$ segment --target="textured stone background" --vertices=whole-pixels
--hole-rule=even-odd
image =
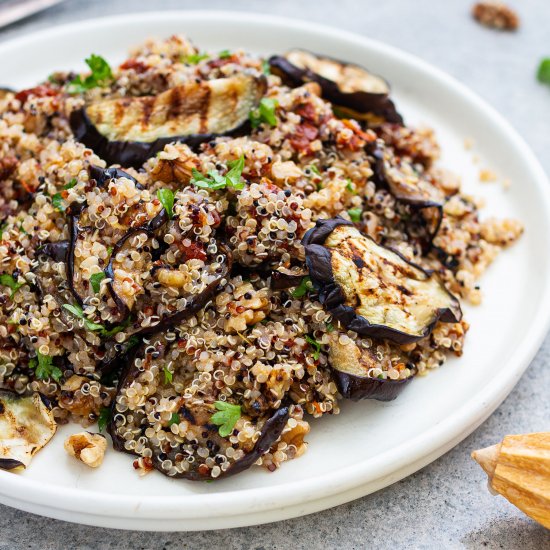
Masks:
[[[177,533],[124,532],[81,526],[39,517],[0,506],[0,550],[87,548],[98,550],[117,548],[141,549],[220,548],[266,549],[271,548],[432,548],[492,548],[539,550],[550,547],[550,533],[528,519],[501,497],[492,497],[486,489],[484,475],[469,457],[471,450],[497,442],[504,434],[550,429],[550,371],[547,367],[550,357],[550,336],[526,373],[510,396],[484,425],[449,453],[414,475],[380,492],[334,509],[282,523],[215,532]],[[384,41],[417,55],[455,76],[496,107],[526,139],[550,173],[550,89],[536,83],[534,76],[538,60],[545,55],[550,55],[550,3],[546,0],[510,0],[522,17],[521,30],[513,35],[490,32],[471,21],[469,11],[472,0],[292,0],[211,0],[204,2],[193,0],[69,0],[64,4],[0,31],[0,41],[59,23],[111,14],[161,9],[226,9],[272,13],[330,24]]]

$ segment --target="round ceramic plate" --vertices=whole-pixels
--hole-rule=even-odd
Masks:
[[[394,98],[408,123],[434,126],[443,149],[441,164],[461,175],[466,190],[486,198],[487,206],[482,215],[512,216],[526,222],[526,233],[515,246],[501,254],[481,281],[485,302],[478,308],[465,307],[466,319],[472,324],[463,358],[453,359],[427,377],[415,380],[396,401],[388,403],[366,402],[343,404],[341,415],[312,421],[308,453],[271,474],[255,467],[239,476],[211,484],[171,480],[155,472],[141,479],[134,473],[131,457],[111,451],[100,469],[90,470],[65,454],[62,440],[77,427],[64,427],[21,476],[0,471],[0,502],[22,509],[61,519],[108,527],[157,530],[200,530],[258,524],[307,514],[358,498],[390,484],[428,464],[462,440],[492,413],[514,386],[540,346],[550,322],[550,255],[540,252],[548,249],[550,230],[549,184],[541,167],[523,141],[494,110],[453,79],[406,53],[356,35],[307,23],[263,16],[213,12],[169,12],[141,14],[75,23],[0,44],[1,85],[20,87],[33,85],[55,69],[84,69],[83,59],[94,51],[114,64],[122,60],[128,48],[151,36],[166,37],[177,32],[187,34],[200,48],[215,51],[240,47],[262,54],[280,53],[291,47],[300,47],[364,65],[392,83]],[[499,178],[512,181],[506,192],[500,184],[478,184],[480,165],[496,170]],[[464,150],[464,138],[473,138],[481,164],[473,163],[473,152]]]

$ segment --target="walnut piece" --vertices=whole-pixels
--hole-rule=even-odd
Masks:
[[[93,468],[97,468],[102,464],[107,445],[106,438],[100,434],[85,432],[81,432],[70,436],[66,439],[64,446],[67,452],[88,466]]]
[[[510,8],[504,4],[499,2],[478,2],[473,6],[472,13],[473,17],[481,24],[489,28],[501,30],[507,30],[511,31],[516,30],[519,26],[520,21],[518,15]]]

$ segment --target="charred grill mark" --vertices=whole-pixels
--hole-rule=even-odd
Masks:
[[[204,88],[204,92],[200,99],[200,103],[197,111],[199,114],[200,119],[199,128],[199,133],[203,134],[207,133],[208,129],[209,112],[209,108],[211,103],[211,92],[209,88]]]
[[[155,106],[155,102],[152,97],[150,101],[148,97],[146,101],[145,99],[142,104],[142,112],[141,123],[142,129],[146,129],[150,121],[150,118]]]

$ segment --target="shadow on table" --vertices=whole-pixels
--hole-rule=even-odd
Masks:
[[[466,549],[477,549],[481,548],[493,549],[516,550],[521,548],[521,550],[541,550],[544,548],[550,548],[550,530],[546,529],[534,521],[527,518],[503,518],[488,522],[485,526],[472,531],[461,539],[461,541]]]

